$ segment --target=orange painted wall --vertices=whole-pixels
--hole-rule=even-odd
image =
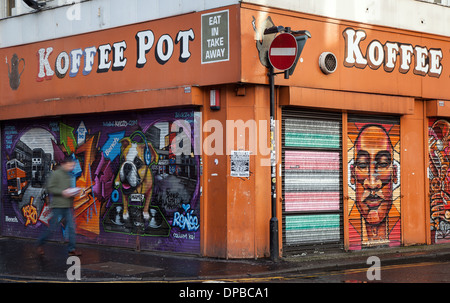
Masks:
[[[222,109],[218,111],[214,111],[209,108],[209,89],[203,90],[204,98],[204,105],[202,113],[202,117],[203,155],[202,159],[203,165],[202,187],[203,191],[202,197],[201,212],[202,223],[201,228],[202,230],[201,247],[203,255],[207,256],[225,258],[227,257],[227,227],[228,205],[227,201],[228,197],[227,185],[227,175],[226,156],[224,152],[224,148],[218,149],[219,152],[213,154],[213,150],[220,142],[209,143],[209,141],[214,139],[221,140],[223,136],[223,129],[217,129],[209,127],[205,122],[210,120],[225,121],[226,117],[227,98],[224,96],[225,92],[221,91],[221,105]]]
[[[220,94],[221,109],[217,111],[209,110],[209,89],[205,89],[205,101],[203,115],[204,122],[210,119],[218,120],[223,127],[224,143],[224,155],[211,154],[206,147],[211,145],[212,136],[219,138],[214,129],[207,132],[208,125],[204,125],[203,140],[204,154],[203,197],[202,212],[204,237],[203,242],[203,251],[205,255],[226,258],[253,258],[267,257],[269,253],[269,228],[271,203],[270,196],[270,167],[261,161],[268,160],[269,155],[258,147],[259,139],[267,140],[269,133],[269,126],[260,128],[249,127],[245,133],[239,133],[234,127],[235,123],[249,123],[269,120],[268,90],[260,86],[245,86],[245,96],[236,95],[236,85],[219,86]],[[232,150],[252,150],[251,139],[256,139],[257,149],[252,152],[250,158],[250,177],[230,177],[230,155]]]
[[[227,121],[234,121],[243,120],[244,122],[255,121],[256,125],[255,132],[248,134],[245,144],[239,143],[239,135],[236,131],[234,140],[228,140],[233,133],[231,128],[227,128],[227,142],[233,142],[233,146],[227,146],[227,151],[230,155],[232,150],[251,150],[250,163],[250,178],[229,177],[227,182],[228,190],[228,216],[228,253],[230,258],[268,257],[268,241],[271,200],[270,195],[270,167],[261,162],[268,159],[269,155],[264,156],[265,151],[261,149],[259,144],[265,144],[269,134],[269,113],[268,90],[257,86],[251,86],[246,89],[246,96],[236,96],[233,90],[228,90],[227,101]],[[254,149],[250,146],[252,138],[257,145]],[[230,171],[230,156],[227,156],[227,166]],[[267,127],[259,127],[259,122],[264,123]]]
[[[223,83],[233,83],[239,81],[240,75],[239,36],[239,6],[235,5],[208,11],[198,12],[146,22],[52,40],[5,48],[0,48],[0,56],[2,60],[0,67],[0,104],[2,108],[0,119],[12,119],[45,116],[151,108],[192,104],[183,94],[183,87],[193,87]],[[202,14],[223,10],[229,10],[229,61],[201,64],[202,31],[201,26]],[[109,44],[111,51],[105,58],[111,65],[109,69],[101,72],[97,71],[100,59],[97,53],[92,54],[92,71],[84,76],[85,56],[80,54],[78,73],[70,75],[71,65],[63,78],[58,77],[55,66],[59,54],[66,54],[69,59],[73,50],[85,51],[89,46],[98,48]],[[138,68],[138,32],[153,32],[154,44],[145,55],[147,62]],[[173,52],[171,58],[162,63],[157,60],[155,50],[162,35],[173,41]],[[114,47],[115,43],[126,43],[122,58],[126,63],[122,70],[113,68],[114,58]],[[48,54],[48,64],[54,75],[37,79],[40,68],[39,61],[44,62]],[[178,34],[192,30],[190,38],[184,33],[184,52],[189,51],[190,57],[181,59],[181,40],[177,41]],[[16,72],[11,72],[13,61],[17,63]],[[40,50],[46,51],[43,56],[38,55]],[[51,74],[46,67],[42,70]],[[176,92],[180,87],[181,93]],[[15,85],[11,85],[10,78]]]
[[[334,90],[414,97],[421,98],[450,99],[450,88],[447,84],[450,72],[450,56],[448,52],[450,45],[450,38],[422,33],[329,18],[247,4],[242,4],[241,20],[242,50],[242,80],[254,83],[268,83],[266,69],[259,61],[257,46],[258,42],[253,25],[258,29],[268,25],[264,23],[269,17],[275,26],[288,26],[295,30],[308,30],[313,37],[308,39],[302,53],[294,74],[286,81],[281,75],[277,81],[278,85]],[[358,44],[364,57],[370,43],[375,40],[383,45],[387,42],[394,42],[400,44],[409,44],[413,47],[420,46],[428,49],[441,49],[443,54],[440,64],[443,69],[440,77],[422,76],[413,73],[414,55],[412,59],[411,69],[405,73],[399,72],[400,60],[400,55],[398,55],[395,67],[392,71],[385,71],[383,63],[377,68],[372,68],[368,65],[357,67],[345,67],[344,62],[346,55],[346,45],[343,33],[348,27],[358,31],[364,31],[366,37]],[[321,72],[318,62],[320,55],[324,52],[332,52],[337,57],[337,69],[333,74],[327,75]]]
[[[426,172],[428,156],[425,152],[425,142],[427,142],[427,133],[424,129],[424,124],[426,124],[426,118],[424,115],[425,106],[424,101],[415,101],[415,110],[413,115],[406,115],[402,116],[400,121],[401,137],[401,188],[402,200],[401,204],[402,210],[401,214],[402,226],[402,241],[403,245],[423,244],[426,243],[429,232],[428,224],[429,218],[427,215],[428,202],[428,188],[426,185]]]

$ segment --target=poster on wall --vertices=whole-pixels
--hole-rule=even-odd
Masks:
[[[233,177],[249,177],[250,175],[250,151],[237,151],[233,150],[231,151],[230,160],[230,176]]]
[[[348,124],[348,185],[349,197],[348,201],[349,239],[349,249],[356,250],[369,247],[392,246],[397,246],[401,245],[400,194],[400,127],[398,123],[376,123],[350,120]]]
[[[138,236],[141,249],[171,251],[195,253],[199,251],[200,236],[199,171],[199,157],[193,153],[195,111],[190,110],[139,113],[65,118],[58,120],[38,120],[6,123],[2,131],[2,163],[3,183],[2,214],[4,222],[3,234],[7,235],[36,238],[43,226],[48,225],[50,214],[50,198],[45,188],[47,178],[65,156],[72,156],[77,163],[72,175],[74,185],[86,190],[74,198],[74,214],[78,241],[83,242],[134,247]]]

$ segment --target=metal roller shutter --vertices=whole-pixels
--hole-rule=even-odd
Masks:
[[[184,109],[147,111],[65,117],[60,119],[42,119],[4,122],[2,130],[2,207],[3,235],[36,238],[48,222],[50,211],[44,187],[46,175],[67,155],[73,156],[77,164],[74,173],[74,184],[78,187],[87,188],[86,194],[75,198],[74,213],[78,241],[153,250],[200,254],[200,157],[193,152],[193,125],[197,112],[193,109]],[[62,234],[56,232],[53,239],[60,241]],[[128,218],[123,214],[128,207]],[[181,154],[173,149],[182,148]]]
[[[304,112],[294,110],[284,109],[282,126],[283,162],[282,179],[283,193],[283,251],[287,254],[292,254],[318,250],[342,248],[343,237],[342,218],[342,193],[341,118],[340,114],[331,114]]]
[[[449,146],[450,124],[448,119],[439,118],[429,119],[429,160],[428,175],[430,187],[430,213],[431,243],[434,244],[450,242],[450,209],[448,202],[450,199],[450,182],[448,177],[448,171],[450,164],[450,151]]]
[[[401,244],[401,224],[400,215],[401,211],[400,194],[400,124],[398,118],[375,116],[348,116],[347,137],[348,154],[347,165],[349,178],[348,183],[348,189],[349,197],[347,201],[348,205],[349,235],[349,250],[357,250],[368,247],[397,246]]]

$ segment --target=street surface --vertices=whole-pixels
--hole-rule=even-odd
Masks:
[[[303,273],[299,272],[294,274],[290,273],[256,278],[226,279],[222,281],[231,282],[258,283],[272,282],[270,283],[450,283],[450,259],[442,261],[436,261],[415,262],[403,264],[394,264],[383,266],[383,264],[379,267],[370,267],[372,266],[345,269],[341,270],[322,270]],[[378,278],[374,278],[371,274],[378,269],[380,270]]]
[[[119,283],[125,282],[162,284],[191,283],[197,285],[210,282],[272,284],[292,284],[297,283],[332,284],[359,283],[368,284],[409,283],[450,283],[450,245],[423,246],[396,248],[388,251],[380,249],[368,252],[336,254],[328,257],[304,259],[301,257],[275,262],[266,259],[250,260],[223,260],[190,256],[182,256],[95,245],[79,245],[83,254],[76,263],[68,258],[65,245],[60,242],[49,242],[45,247],[45,256],[37,256],[36,251],[35,240],[0,237],[0,282],[19,282],[23,283],[38,282],[83,282],[94,283],[98,282]]]

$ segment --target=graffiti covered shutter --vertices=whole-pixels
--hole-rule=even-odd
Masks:
[[[429,141],[429,161],[428,174],[430,190],[430,213],[431,243],[445,243],[450,242],[450,209],[448,202],[450,199],[450,186],[448,176],[448,170],[450,163],[449,137],[450,133],[450,122],[446,119],[440,118],[438,119],[429,119],[429,127],[428,131]]]
[[[334,115],[304,112],[284,109],[283,114],[283,182],[283,250],[287,253],[296,253],[313,248],[320,249],[341,247],[343,238],[342,229],[342,207],[341,140],[341,126],[340,115]]]
[[[48,222],[50,216],[49,199],[45,193],[45,178],[66,155],[72,156],[76,163],[73,173],[73,186],[85,189],[84,193],[74,198],[74,215],[78,242],[95,243],[144,249],[190,253],[200,253],[200,246],[199,155],[194,154],[194,122],[197,112],[191,108],[172,110],[160,110],[131,113],[73,116],[60,119],[46,119],[22,121],[7,121],[2,130],[2,153],[3,181],[1,206],[4,225],[1,232],[5,235],[36,238]],[[59,231],[53,234],[53,240],[62,240],[63,234]]]
[[[348,166],[348,187],[349,197],[347,201],[348,205],[349,235],[349,250],[357,250],[367,247],[390,246],[397,246],[401,244],[400,199],[400,126],[398,118],[384,117],[349,116],[347,128]]]

